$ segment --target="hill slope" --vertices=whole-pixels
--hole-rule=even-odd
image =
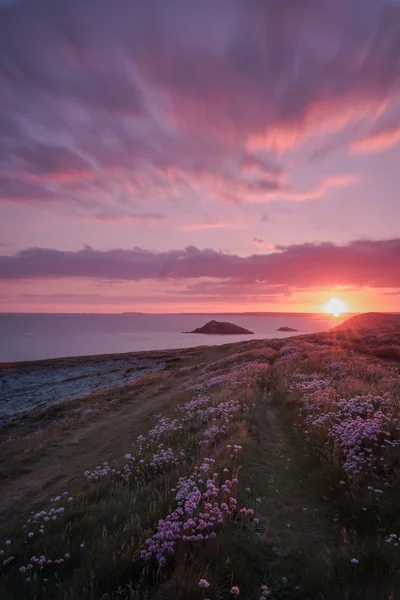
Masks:
[[[371,330],[380,329],[384,330],[393,329],[400,329],[400,313],[384,313],[370,312],[357,315],[350,318],[333,329],[341,331],[344,330],[364,330],[368,329]]]

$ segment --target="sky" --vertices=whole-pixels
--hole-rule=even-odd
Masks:
[[[132,312],[320,311],[332,297],[342,300],[350,311],[400,311],[400,3],[394,0],[216,0],[1,0],[0,5],[0,312]]]

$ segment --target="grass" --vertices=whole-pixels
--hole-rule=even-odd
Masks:
[[[34,412],[0,431],[0,471],[2,483],[0,495],[0,549],[5,550],[1,560],[14,556],[10,564],[0,567],[0,597],[9,600],[50,598],[56,600],[105,599],[168,600],[233,599],[232,586],[239,586],[241,599],[259,599],[267,585],[270,598],[286,600],[376,600],[400,597],[399,548],[385,542],[390,533],[400,534],[400,515],[398,495],[400,452],[397,446],[371,447],[376,456],[385,458],[378,470],[349,478],[344,468],[346,457],[332,433],[334,419],[347,423],[338,398],[361,409],[367,395],[389,398],[383,409],[392,441],[397,439],[400,398],[400,380],[397,370],[372,358],[386,353],[385,347],[398,348],[396,333],[391,331],[377,339],[368,331],[360,336],[345,332],[197,349],[171,356],[164,371],[147,375],[129,385]],[[165,566],[141,555],[159,522],[177,509],[176,488],[180,477],[186,483],[207,460],[215,461],[199,487],[204,491],[206,476],[214,481],[218,507],[225,498],[220,485],[237,477],[239,482],[230,489],[239,509],[215,527],[215,539],[176,542],[173,554],[166,552]],[[106,461],[115,473],[90,482],[82,475]],[[32,513],[65,508],[39,532],[40,523],[32,523]],[[191,512],[196,520],[208,512],[205,499]],[[44,555],[54,561],[25,570],[19,571]],[[311,391],[298,386],[298,375],[314,385]],[[367,490],[370,483],[385,490],[383,495]],[[324,379],[329,382],[331,398],[326,402]],[[123,458],[128,452],[136,456],[135,463]],[[207,579],[209,588],[199,588],[200,579]],[[65,492],[69,492],[54,503],[49,500]],[[361,449],[370,443],[369,438],[362,438]],[[174,458],[164,458],[168,448]],[[156,425],[161,433],[150,433]],[[242,448],[234,455],[235,444]]]

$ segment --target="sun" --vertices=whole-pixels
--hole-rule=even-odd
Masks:
[[[331,298],[325,306],[324,308],[324,312],[331,314],[335,317],[339,317],[341,313],[346,312],[348,312],[348,308],[345,302],[342,301],[335,298]]]

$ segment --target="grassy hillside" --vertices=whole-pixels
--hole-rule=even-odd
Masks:
[[[399,503],[400,449],[400,377],[398,357],[400,329],[371,330],[353,328],[281,340],[256,341],[183,351],[164,371],[148,374],[129,385],[34,412],[0,430],[1,457],[0,526],[0,598],[13,600],[41,598],[70,599],[262,599],[400,599],[400,516]],[[382,348],[392,348],[382,361]]]

